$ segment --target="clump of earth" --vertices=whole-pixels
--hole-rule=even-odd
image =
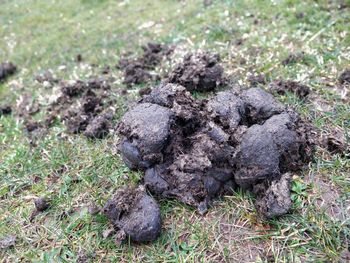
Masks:
[[[159,79],[159,76],[150,74],[150,71],[154,70],[162,61],[164,57],[168,57],[173,51],[173,48],[163,44],[153,43],[149,43],[143,46],[142,45],[143,53],[140,57],[134,58],[124,58],[119,61],[118,67],[124,71],[124,82],[127,86],[131,86],[135,84],[139,84],[146,83],[150,81]]]
[[[346,69],[340,74],[339,78],[339,82],[342,84],[350,84],[350,69]]]
[[[159,86],[146,95],[124,115],[117,127],[117,131],[121,138],[119,145],[120,152],[125,163],[131,169],[143,171],[143,186],[156,197],[173,198],[196,208],[199,213],[204,214],[215,199],[231,193],[238,187],[252,191],[256,196],[255,204],[258,212],[263,218],[273,218],[285,214],[290,210],[292,203],[290,194],[291,172],[298,170],[312,159],[313,145],[311,137],[311,127],[298,116],[294,111],[287,109],[270,94],[259,88],[253,88],[246,90],[234,90],[223,91],[207,99],[199,100],[191,96],[186,87],[181,85],[168,83]],[[133,191],[123,190],[128,192],[108,201],[106,213],[114,225],[132,239],[140,242],[153,240],[161,233],[155,230],[154,235],[145,235],[149,238],[134,237],[133,232],[123,224],[119,224],[120,217],[111,216],[110,212],[116,203],[124,204],[133,195]],[[155,215],[159,209],[152,197],[147,197],[152,204],[139,208],[140,201],[133,201],[130,210],[154,215],[146,219],[152,222],[159,222]],[[126,212],[127,217],[124,221],[131,224],[129,220],[132,216]],[[135,227],[142,223],[137,220],[133,223]],[[119,215],[122,208],[118,208],[115,214]]]
[[[289,80],[277,80],[271,83],[270,84],[270,90],[275,92],[281,95],[283,95],[289,92],[293,93],[299,97],[299,98],[304,99],[310,94],[310,88],[307,86],[298,82]]]
[[[103,209],[104,212],[112,223],[113,227],[117,232],[118,241],[120,242],[129,237],[132,241],[139,242],[146,242],[155,240],[160,235],[161,229],[161,218],[159,206],[155,199],[145,193],[145,189],[139,188],[125,187],[125,188],[118,190],[114,196],[106,203]]]
[[[12,75],[17,71],[17,67],[11,62],[2,62],[0,65],[0,81],[2,81],[4,80],[11,75]]]
[[[51,105],[49,118],[47,120],[59,114],[66,127],[68,132],[73,134],[82,133],[89,138],[102,138],[107,135],[111,126],[111,122],[113,118],[114,112],[108,109],[104,99],[108,99],[110,86],[104,79],[99,78],[95,79],[91,79],[87,81],[76,81],[69,83],[61,83],[61,90],[62,94],[59,98],[56,104]],[[68,109],[64,108],[69,105]]]
[[[174,70],[171,72],[165,82],[178,84],[181,85],[190,91],[211,91],[227,82],[223,75],[224,69],[220,64],[220,57],[218,54],[202,53],[195,53],[185,56],[182,62],[175,66]]]

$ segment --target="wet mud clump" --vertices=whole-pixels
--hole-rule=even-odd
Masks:
[[[270,84],[270,90],[282,95],[286,94],[286,92],[290,92],[296,94],[299,98],[304,99],[310,94],[310,88],[307,86],[303,84],[293,81],[287,80],[289,81],[277,80],[279,81],[275,81]]]
[[[147,195],[143,189],[138,188],[136,189],[127,187],[120,190],[109,200],[107,202],[103,209],[104,213],[112,223],[114,228],[117,232],[118,242],[122,242],[124,239],[129,238],[135,242],[146,242],[153,241],[160,235],[161,229],[161,216],[159,207],[157,203],[152,197]]]
[[[9,105],[0,105],[0,117],[4,115],[8,115],[12,113],[12,107]]]
[[[17,68],[13,63],[9,62],[2,62],[0,65],[0,82],[4,80],[9,76],[14,74],[17,70]]]
[[[144,171],[143,184],[150,192],[160,197],[174,198],[191,206],[196,207],[199,213],[204,213],[215,198],[229,194],[238,186],[255,192],[257,197],[256,205],[261,216],[270,218],[287,213],[291,205],[289,180],[285,174],[297,170],[310,161],[313,150],[313,144],[310,138],[310,130],[295,112],[288,110],[270,94],[257,87],[238,92],[232,90],[220,92],[209,99],[199,100],[192,97],[185,87],[174,84],[164,84],[154,89],[125,114],[116,129],[121,136],[120,151],[124,161],[129,168]]]
[[[339,78],[339,82],[342,84],[350,84],[350,69],[348,69],[344,70],[340,75]]]
[[[143,53],[140,57],[134,59],[126,58],[120,60],[117,68],[124,70],[124,82],[127,86],[131,86],[135,84],[139,84],[146,83],[150,81],[158,79],[159,77],[151,74],[150,71],[154,70],[161,63],[164,58],[168,56],[173,52],[173,48],[166,45],[154,43],[149,43],[143,47],[142,45]]]
[[[199,53],[195,54],[190,54],[184,57],[183,61],[176,66],[165,81],[169,83],[172,83],[181,85],[190,91],[209,91],[213,90],[217,87],[225,83],[226,81],[223,76],[223,68],[220,64],[220,56],[217,54],[213,55],[208,53]]]

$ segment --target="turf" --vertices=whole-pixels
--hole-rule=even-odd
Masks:
[[[234,195],[223,198],[203,218],[190,208],[175,201],[161,200],[161,208],[164,221],[162,236],[154,243],[142,245],[128,244],[116,245],[113,237],[103,237],[103,232],[110,227],[104,215],[92,216],[87,209],[92,204],[103,205],[115,190],[126,184],[136,184],[142,175],[127,169],[116,152],[117,136],[111,135],[103,140],[91,141],[81,136],[64,136],[64,127],[57,125],[33,147],[23,129],[23,121],[12,115],[0,117],[0,238],[10,234],[17,235],[15,247],[0,251],[2,262],[73,262],[84,253],[93,262],[318,262],[342,261],[349,249],[350,229],[350,156],[333,155],[321,147],[317,147],[314,161],[302,171],[294,175],[293,194],[294,207],[291,213],[279,219],[262,222],[257,216],[251,194],[238,190]],[[24,93],[31,94],[45,105],[45,94],[50,92],[34,81],[34,75],[43,70],[50,69],[61,79],[84,79],[99,72],[100,68],[85,66],[90,64],[115,66],[123,53],[130,52],[141,52],[140,46],[150,41],[162,42],[177,45],[176,56],[181,57],[188,51],[199,49],[220,52],[227,75],[238,85],[248,85],[248,76],[253,73],[265,74],[268,80],[281,79],[298,80],[312,88],[311,100],[303,101],[292,94],[279,96],[280,100],[299,111],[302,116],[310,121],[322,132],[331,132],[337,128],[349,133],[350,125],[350,110],[349,95],[345,96],[337,80],[338,76],[350,63],[350,1],[240,1],[218,0],[207,6],[201,1],[150,0],[116,1],[74,0],[70,1],[0,0],[0,61],[11,60],[20,67],[18,73],[0,85],[0,101],[13,103]],[[34,207],[33,199],[43,195],[51,200],[51,208],[30,222],[29,217]],[[303,60],[287,65],[281,63],[290,53],[305,52]],[[120,72],[113,68],[114,81],[113,90],[123,89]],[[125,110],[125,101],[121,100],[116,106],[119,117]],[[82,55],[84,63],[78,64],[74,60],[78,54]]]

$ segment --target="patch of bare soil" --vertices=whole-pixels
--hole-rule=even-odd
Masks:
[[[4,80],[11,75],[12,75],[17,71],[17,67],[11,62],[2,62],[0,65],[0,82]]]
[[[181,63],[179,63],[169,75],[165,82],[177,84],[181,85],[190,91],[209,91],[213,90],[217,87],[226,83],[226,80],[223,76],[223,68],[220,64],[220,56],[217,54],[213,55],[208,53],[198,53],[194,54],[190,54],[186,56]]]
[[[196,208],[202,215],[215,198],[228,194],[237,187],[253,190],[257,197],[256,207],[262,217],[271,218],[287,213],[291,207],[290,188],[291,179],[288,172],[298,170],[312,159],[313,147],[310,126],[301,120],[297,113],[287,109],[270,94],[258,88],[253,88],[238,92],[232,90],[221,92],[207,100],[199,100],[192,97],[185,87],[174,84],[164,84],[152,90],[150,94],[144,96],[137,105],[125,113],[117,128],[118,133],[121,137],[120,150],[124,161],[128,167],[144,171],[143,183],[148,190],[157,196],[177,199]]]

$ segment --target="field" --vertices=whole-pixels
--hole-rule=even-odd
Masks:
[[[291,213],[277,219],[263,221],[257,215],[252,194],[241,190],[216,202],[206,215],[201,216],[192,208],[173,200],[160,200],[163,223],[162,235],[155,242],[146,244],[125,243],[121,245],[116,244],[114,237],[106,235],[111,226],[103,214],[91,215],[91,206],[103,206],[108,198],[123,185],[137,184],[143,174],[128,169],[117,153],[117,135],[111,134],[100,140],[90,140],[81,135],[66,135],[64,126],[58,123],[39,138],[32,138],[24,129],[24,119],[18,116],[14,110],[14,114],[0,116],[0,240],[9,235],[16,235],[15,246],[0,250],[0,262],[78,262],[150,262],[350,262],[350,154],[332,153],[320,144],[317,145],[313,162],[293,176],[292,194],[293,206]],[[298,81],[312,88],[310,95],[304,100],[289,92],[278,96],[279,100],[293,108],[314,125],[318,136],[345,134],[348,148],[350,144],[350,85],[339,83],[338,77],[350,64],[350,1],[264,1],[254,0],[242,1],[220,0],[213,1],[139,0],[110,1],[76,0],[66,1],[44,0],[1,0],[0,5],[0,62],[8,60],[18,65],[18,72],[0,84],[0,103],[18,104],[25,94],[39,102],[40,108],[45,109],[56,90],[39,84],[35,79],[36,74],[49,69],[61,80],[84,79],[100,74],[102,68],[110,66],[113,79],[112,93],[118,118],[126,111],[128,102],[138,98],[139,84],[128,89],[128,96],[119,95],[126,88],[122,81],[122,72],[115,67],[121,57],[129,53],[142,53],[141,46],[150,41],[175,45],[173,59],[157,71],[167,71],[188,52],[201,50],[220,53],[225,72],[236,85],[249,86],[249,80],[253,74],[264,74],[268,82],[280,79]],[[33,200],[38,197],[50,198],[51,207],[30,220],[34,205]],[[283,63],[291,54],[302,54],[302,58]],[[44,116],[41,110],[33,117],[38,120]],[[77,63],[77,55],[82,56],[82,62]],[[194,94],[199,97],[207,94]]]

